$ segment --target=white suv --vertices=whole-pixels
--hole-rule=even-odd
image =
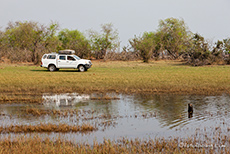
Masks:
[[[89,60],[82,59],[75,55],[74,56],[75,51],[73,50],[61,50],[57,53],[54,53],[44,54],[41,60],[41,67],[44,67],[49,69],[49,71],[58,71],[59,69],[66,68],[70,68],[77,69],[81,72],[87,71],[92,65],[91,61]]]

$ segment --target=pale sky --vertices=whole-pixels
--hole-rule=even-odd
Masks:
[[[100,24],[112,23],[117,30],[118,30],[121,43],[121,46],[128,45],[128,40],[136,35],[139,36],[144,32],[155,31],[158,27],[159,20],[172,17],[177,18],[182,18],[193,33],[197,32],[206,38],[215,41],[219,39],[221,40],[230,37],[230,0],[62,0],[0,0],[0,26],[2,30],[6,27],[9,21],[34,21],[48,25],[51,21],[55,21],[59,23],[61,29],[67,28],[72,30],[76,29],[82,32],[85,32],[90,29],[98,31],[100,30]]]

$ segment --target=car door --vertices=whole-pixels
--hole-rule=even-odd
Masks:
[[[58,60],[58,68],[67,68],[68,67],[67,58],[66,60],[66,55],[59,55]]]
[[[69,55],[68,54],[67,59],[68,67],[71,68],[76,68],[77,64],[77,62],[75,58],[73,56]]]

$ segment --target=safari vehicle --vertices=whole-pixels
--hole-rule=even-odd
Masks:
[[[41,67],[44,67],[49,69],[49,71],[54,72],[52,71],[57,71],[60,69],[66,69],[68,68],[77,69],[81,72],[87,71],[92,65],[91,61],[89,60],[82,59],[75,55],[74,56],[75,51],[73,50],[61,50],[57,52],[59,53],[54,53],[44,54],[42,58],[41,59]]]

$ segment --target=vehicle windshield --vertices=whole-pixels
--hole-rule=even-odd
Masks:
[[[74,55],[74,59],[75,58],[78,60],[82,59],[78,57],[79,56]]]

